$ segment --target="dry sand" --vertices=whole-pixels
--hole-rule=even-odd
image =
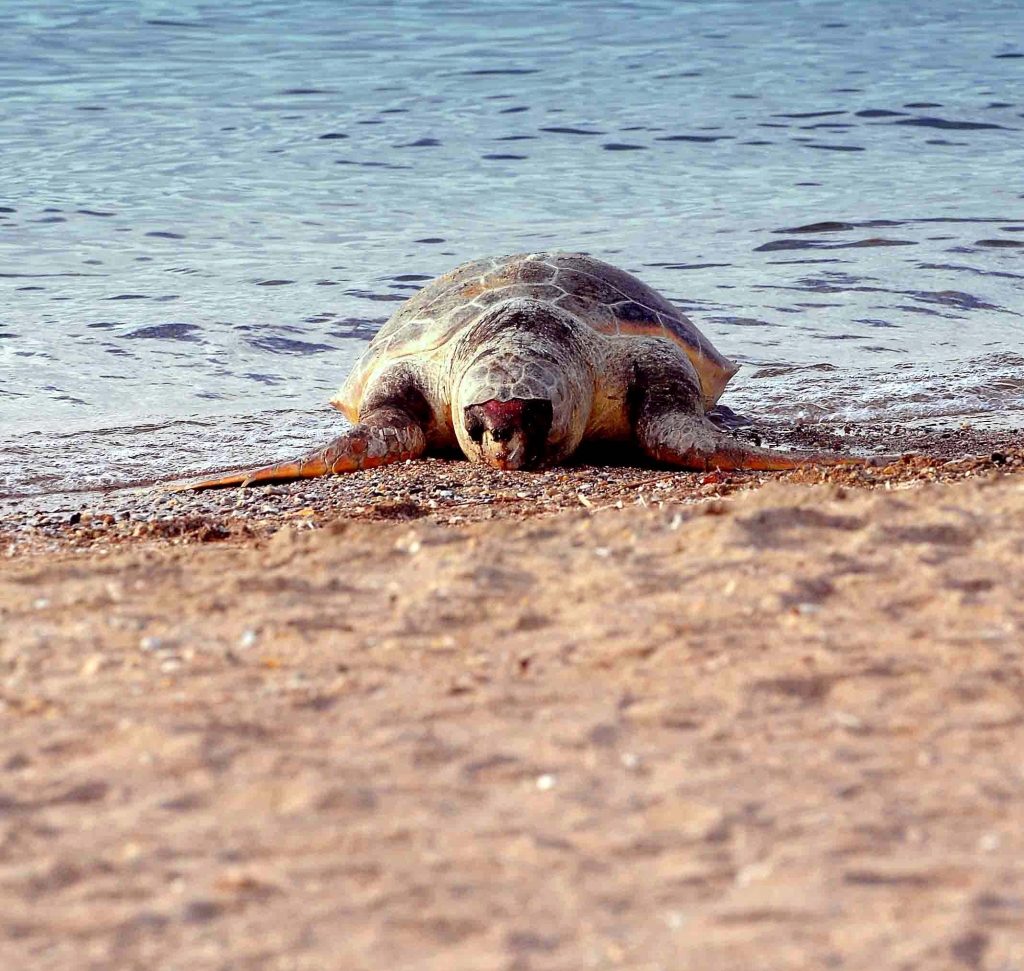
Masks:
[[[276,488],[169,499],[152,493],[93,500],[83,514],[17,512],[0,522],[0,968],[11,969],[277,969],[579,971],[583,969],[1023,969],[1024,958],[1024,451],[1010,449],[976,461],[913,460],[881,471],[794,474],[761,486],[766,476],[698,476],[618,466],[498,478],[460,464],[431,463]]]

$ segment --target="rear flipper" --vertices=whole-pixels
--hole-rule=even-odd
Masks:
[[[894,461],[893,457],[875,458],[862,458],[829,453],[776,451],[753,446],[722,432],[702,415],[682,412],[669,412],[654,417],[642,418],[637,425],[637,439],[641,449],[658,462],[698,471],[723,470],[781,471],[817,466],[863,466],[879,465]]]
[[[360,423],[322,448],[298,459],[210,478],[170,483],[167,487],[170,492],[287,481],[355,471],[420,457],[426,451],[426,436],[420,423],[402,410],[392,407],[382,407],[366,414]]]

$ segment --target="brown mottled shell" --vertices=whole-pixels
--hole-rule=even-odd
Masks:
[[[381,365],[402,358],[429,357],[444,352],[445,346],[493,304],[513,298],[545,300],[571,313],[598,332],[610,336],[653,336],[671,339],[687,353],[699,375],[707,402],[714,403],[738,367],[715,349],[709,340],[670,302],[629,273],[587,255],[566,253],[538,253],[514,255],[465,263],[433,281],[400,306],[374,338],[346,382],[335,404],[355,417],[366,381]]]

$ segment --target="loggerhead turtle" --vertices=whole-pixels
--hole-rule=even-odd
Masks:
[[[461,449],[468,459],[504,470],[527,469],[556,464],[570,457],[583,440],[634,444],[655,461],[691,470],[722,469],[788,470],[808,464],[866,464],[868,460],[829,454],[784,452],[757,448],[721,432],[705,416],[737,369],[676,307],[632,275],[583,253],[534,253],[468,262],[433,281],[404,303],[375,336],[332,403],[355,425],[328,445],[297,460],[185,483],[183,488],[202,488],[288,480],[352,471],[419,457],[429,450]]]

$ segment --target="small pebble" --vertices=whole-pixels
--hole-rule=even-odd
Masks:
[[[833,718],[836,723],[841,726],[853,730],[858,730],[864,727],[864,723],[862,719],[850,713],[839,710],[833,713]]]
[[[91,677],[98,673],[103,664],[103,655],[96,654],[89,657],[83,664],[80,673],[86,677]]]
[[[999,847],[1001,842],[999,834],[990,832],[982,835],[978,841],[978,850],[988,853],[996,851]]]

